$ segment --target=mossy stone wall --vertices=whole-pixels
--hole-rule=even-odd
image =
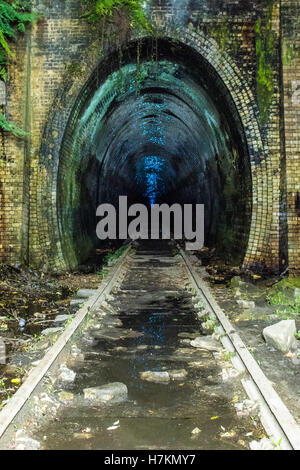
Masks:
[[[185,2],[188,9],[176,8],[177,3],[153,0],[148,14],[160,35],[191,46],[215,69],[231,95],[247,140],[252,179],[252,215],[250,236],[244,266],[258,271],[266,268],[272,271],[283,271],[289,262],[291,272],[296,272],[300,264],[299,218],[300,212],[299,114],[300,100],[295,98],[295,88],[300,87],[299,30],[299,9],[297,1],[285,0],[272,2],[272,15],[269,20],[272,30],[273,43],[272,64],[272,95],[269,105],[268,120],[261,119],[259,96],[257,92],[257,54],[256,29],[258,20],[266,18],[270,7],[270,0],[199,1]],[[6,112],[19,126],[29,131],[31,136],[29,141],[18,140],[4,133],[0,163],[0,259],[12,263],[26,262],[37,268],[60,270],[66,268],[57,215],[57,176],[61,146],[69,119],[76,119],[75,103],[82,94],[85,85],[98,65],[110,68],[104,60],[120,41],[112,36],[109,42],[103,42],[103,36],[80,18],[81,0],[35,0],[32,7],[44,15],[44,19],[34,26],[15,47],[16,56],[9,69]]]

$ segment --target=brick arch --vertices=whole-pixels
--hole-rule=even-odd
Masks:
[[[264,148],[259,125],[257,103],[253,93],[244,75],[235,62],[226,52],[220,50],[215,40],[207,36],[202,32],[195,32],[187,28],[174,33],[171,22],[165,28],[165,33],[172,38],[183,41],[197,51],[215,70],[228,90],[240,118],[246,139],[251,168],[252,184],[252,216],[248,247],[244,261],[244,268],[260,269],[265,267],[272,270],[277,268],[272,265],[273,260],[269,258],[269,245],[268,241],[272,223],[273,193],[271,166],[268,161],[268,156]]]
[[[195,50],[215,71],[225,86],[232,100],[233,105],[241,121],[246,141],[251,169],[252,183],[252,219],[248,247],[244,262],[244,267],[258,268],[262,267],[273,268],[272,261],[268,254],[268,242],[272,227],[272,213],[273,203],[271,170],[262,140],[257,117],[258,113],[255,98],[243,74],[231,57],[219,49],[215,41],[202,33],[183,28],[180,32],[174,31],[171,22],[164,25],[161,36],[175,41],[179,41]],[[113,50],[111,47],[102,57],[100,64],[95,56],[86,59],[85,65],[86,71],[94,69],[86,83],[82,77],[71,83],[66,82],[58,91],[53,108],[45,128],[43,141],[40,149],[36,215],[38,237],[40,248],[36,254],[36,259],[42,260],[42,264],[46,264],[56,271],[66,268],[61,243],[57,207],[57,181],[60,153],[60,149],[64,138],[69,138],[64,134],[68,124],[76,119],[76,111],[84,100],[88,99],[89,91],[89,82],[94,79]]]

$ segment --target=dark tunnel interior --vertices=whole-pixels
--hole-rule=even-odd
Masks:
[[[192,49],[178,42],[166,38],[160,40],[146,39],[142,41],[129,43],[126,48],[111,55],[98,66],[82,90],[68,122],[60,155],[57,208],[64,256],[68,266],[74,267],[89,257],[101,243],[96,236],[96,210],[100,203],[110,203],[118,207],[119,196],[128,196],[128,204],[141,203],[150,206],[155,203],[205,204],[205,246],[216,248],[217,252],[237,263],[243,260],[248,242],[251,214],[251,174],[246,142],[240,118],[232,99],[222,80],[206,60]]]

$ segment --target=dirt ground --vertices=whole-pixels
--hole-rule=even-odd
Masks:
[[[72,316],[77,310],[78,306],[71,307],[70,300],[75,297],[78,289],[97,289],[103,278],[102,266],[106,264],[105,256],[110,255],[114,250],[109,248],[99,252],[95,262],[80,267],[75,271],[59,275],[51,275],[35,272],[29,269],[23,269],[2,264],[0,266],[0,338],[4,338],[6,353],[6,365],[0,363],[0,410],[7,401],[20,386],[25,379],[34,360],[39,360],[51,344],[49,340],[42,342],[43,330],[55,327],[63,327],[63,324],[55,322],[55,318],[59,315],[67,315]],[[40,351],[36,356],[32,351],[36,349]]]

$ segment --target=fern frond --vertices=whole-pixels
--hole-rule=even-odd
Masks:
[[[2,30],[0,28],[0,44],[9,56],[10,56],[14,57],[14,53],[12,53],[8,45],[7,41],[6,41]]]
[[[132,27],[139,29],[147,30],[149,33],[152,29],[146,17],[144,9],[144,5],[149,0],[82,0],[87,10],[82,16],[92,23],[97,22],[100,18],[112,16],[113,12],[124,7],[127,9]]]
[[[16,40],[18,36],[18,33],[24,33],[26,28],[26,24],[34,23],[38,19],[38,15],[31,12],[31,7],[30,2],[21,0],[8,0],[6,1],[0,0],[0,80],[7,81],[7,66],[9,57],[14,57],[15,55],[11,50],[8,41],[12,39]],[[6,131],[10,132],[17,137],[24,137],[28,134],[11,122],[7,121],[7,120],[3,113],[0,113],[0,127]]]
[[[0,128],[1,128],[6,131],[11,133],[15,136],[21,138],[28,136],[28,133],[21,129],[13,123],[7,120],[3,113],[0,113]]]

